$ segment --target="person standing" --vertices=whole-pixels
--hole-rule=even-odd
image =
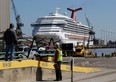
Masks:
[[[56,52],[55,50],[54,62],[55,64],[53,65],[58,65],[53,67],[55,67],[56,79],[53,81],[61,81],[62,79],[61,65],[62,61],[62,51],[60,47],[60,45],[61,44],[57,43],[55,45]]]
[[[4,33],[4,39],[6,47],[5,52],[6,52],[5,55],[5,61],[8,61],[8,58],[10,61],[13,60],[14,54],[14,49],[16,44],[17,46],[17,40],[14,28],[14,25],[11,23],[9,27]],[[8,57],[10,53],[10,57],[9,59]]]

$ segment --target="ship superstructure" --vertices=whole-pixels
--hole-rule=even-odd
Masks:
[[[83,41],[86,46],[87,44],[87,43],[89,35],[90,28],[86,25],[84,25],[80,22],[76,22],[74,18],[73,20],[73,18],[77,17],[75,16],[77,14],[73,15],[71,16],[73,17],[68,17],[69,16],[59,14],[59,9],[56,9],[55,13],[52,13],[48,16],[44,16],[40,18],[37,19],[35,23],[31,24],[31,25],[33,28],[33,33],[32,31],[34,38],[35,36],[35,39],[39,46],[46,45],[51,39],[53,42],[68,43],[74,43],[72,44],[77,45],[77,43],[82,44],[83,44]],[[76,17],[74,17],[72,16],[74,16]],[[73,13],[73,10],[72,11]]]

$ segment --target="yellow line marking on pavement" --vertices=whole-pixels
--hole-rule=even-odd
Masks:
[[[53,65],[55,64],[51,62],[46,62],[34,60],[23,60],[21,61],[6,61],[0,62],[0,70],[11,69],[17,68],[30,67],[40,67],[48,69],[54,69]],[[82,67],[74,66],[74,70],[73,68],[74,72],[82,72],[86,73],[93,72],[97,72],[101,70],[96,68],[92,68]],[[62,64],[61,69],[65,71],[70,71],[70,65],[68,65]]]

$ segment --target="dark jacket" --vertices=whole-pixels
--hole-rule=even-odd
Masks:
[[[10,29],[7,29],[4,34],[4,40],[7,46],[8,45],[16,45],[17,43],[17,39],[14,31]]]

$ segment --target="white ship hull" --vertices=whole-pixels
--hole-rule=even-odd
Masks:
[[[83,35],[79,35],[70,33],[64,33],[66,32],[62,33],[64,32],[58,32],[54,33],[50,32],[52,33],[48,32],[44,33],[39,33],[39,32],[35,34],[34,37],[36,38],[36,42],[37,42],[39,46],[43,46],[50,43],[51,40],[53,43],[58,42],[62,44],[63,43],[73,43],[75,47],[76,46],[78,42],[79,45],[84,45],[82,44],[87,45],[88,41],[88,36]]]

